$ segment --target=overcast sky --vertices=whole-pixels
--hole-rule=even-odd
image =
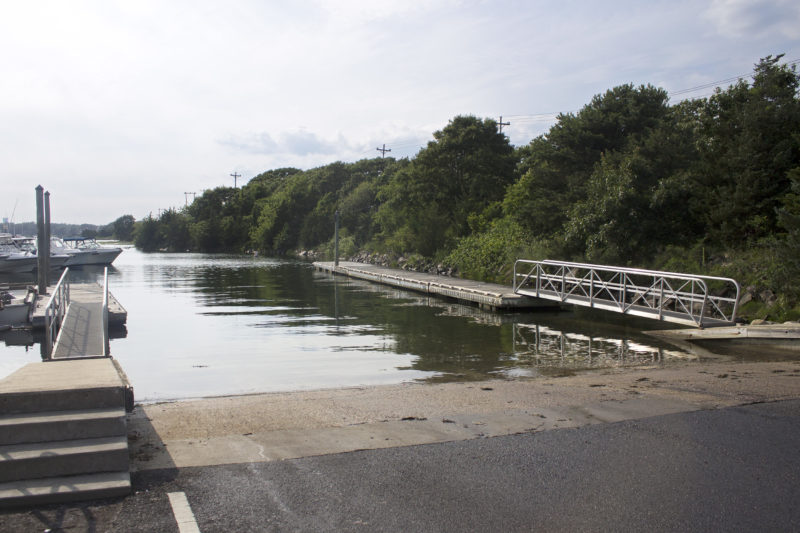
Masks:
[[[524,145],[551,126],[556,112],[576,112],[595,95],[622,83],[650,83],[674,92],[749,73],[759,58],[784,52],[788,61],[800,59],[800,4],[797,0],[633,1],[530,1],[382,0],[378,1],[242,0],[23,1],[0,0],[0,215],[19,222],[35,220],[35,185],[50,191],[53,222],[104,224],[128,213],[139,219],[164,208],[184,206],[186,193],[234,183],[231,173],[240,173],[239,185],[265,170],[290,166],[306,169],[339,160],[352,161],[381,155],[375,149],[385,143],[395,157],[411,157],[457,114],[472,114],[511,122],[503,129],[514,145]],[[675,97],[708,96],[711,88]]]

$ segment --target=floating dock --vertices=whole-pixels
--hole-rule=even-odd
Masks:
[[[777,350],[795,353],[800,353],[800,323],[794,323],[732,326],[707,329],[689,329],[649,331],[645,333],[680,345],[688,342],[702,346],[707,343],[714,343],[723,342],[727,345],[734,347],[755,349],[765,352]]]
[[[99,283],[70,283],[70,302],[80,305],[92,306],[94,304],[99,304],[102,308],[103,289]],[[127,318],[127,312],[110,291],[109,293],[108,312],[109,326],[122,326],[126,324]],[[43,329],[45,326],[45,309],[49,299],[49,295],[39,295],[34,305],[32,320],[32,327],[35,329]]]
[[[423,293],[457,300],[461,302],[475,304],[484,309],[496,310],[536,309],[559,308],[557,303],[533,297],[515,294],[510,286],[444,276],[390,268],[370,264],[353,262],[340,262],[338,266],[331,262],[313,262],[314,267],[318,270]]]

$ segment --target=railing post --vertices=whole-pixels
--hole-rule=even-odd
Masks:
[[[108,322],[108,268],[107,265],[104,269],[103,296],[102,314],[103,322],[103,356],[108,356],[110,352],[109,327]]]
[[[624,314],[626,311],[627,297],[627,293],[628,277],[626,273],[622,273],[622,297],[621,299],[622,311]]]

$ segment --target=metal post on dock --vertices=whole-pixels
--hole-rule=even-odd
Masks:
[[[44,194],[44,223],[45,233],[44,246],[40,246],[38,249],[38,256],[44,256],[45,285],[50,286],[50,242],[51,230],[50,207],[50,194],[48,190]]]
[[[334,253],[334,266],[337,267],[339,266],[339,217],[340,215],[338,209],[335,212],[335,218]]]
[[[44,206],[43,187],[39,185],[35,188],[36,194],[37,230],[37,282],[39,294],[47,294],[47,275],[46,260],[43,253],[45,237]]]

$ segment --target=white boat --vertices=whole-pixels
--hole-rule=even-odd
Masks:
[[[4,289],[0,289],[0,329],[5,329],[22,326],[30,323],[34,303],[36,299],[36,292],[34,288],[30,287],[20,290]]]
[[[51,239],[51,251],[55,251],[60,254],[64,253],[71,256],[67,261],[66,266],[89,265],[110,265],[123,250],[118,247],[110,247],[100,246],[95,240],[81,237],[75,237],[71,238],[59,239],[55,238]]]
[[[0,234],[0,273],[12,273],[31,272],[36,268],[37,262],[37,257],[31,253],[20,250],[15,246],[11,236],[8,234]]]
[[[30,237],[13,237],[12,240],[14,244],[19,250],[19,251],[26,252],[35,256],[38,258],[36,238]],[[51,249],[49,265],[51,269],[56,269],[65,267],[71,256],[67,254],[57,252]]]

